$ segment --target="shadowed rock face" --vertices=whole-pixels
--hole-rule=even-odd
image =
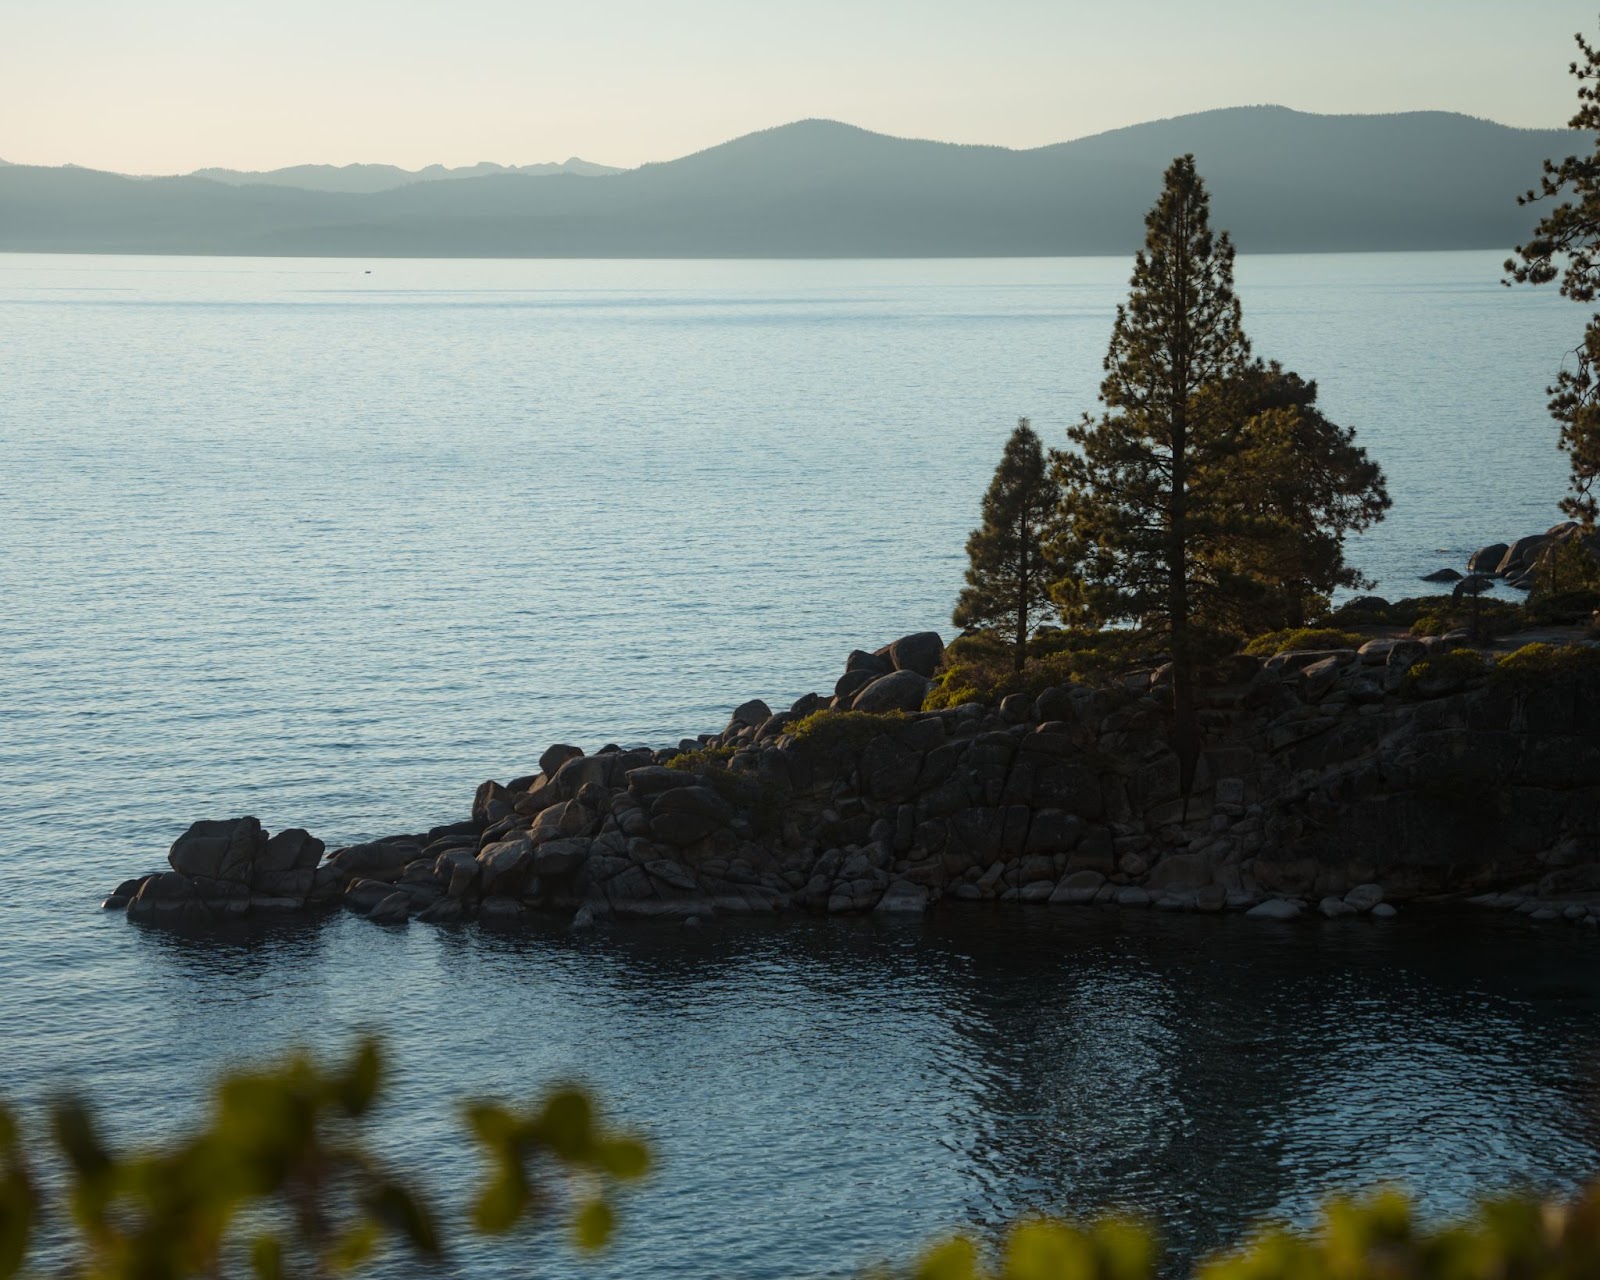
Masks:
[[[1268,919],[1375,913],[1420,897],[1484,895],[1501,907],[1556,896],[1567,919],[1600,920],[1600,675],[1578,671],[1515,684],[1457,672],[1447,685],[1404,678],[1430,646],[1408,640],[1240,663],[1231,684],[1201,693],[1207,738],[1192,794],[1181,795],[1165,688],[1145,672],[1111,689],[1070,686],[1047,690],[1034,701],[916,712],[927,678],[899,661],[920,663],[933,646],[915,636],[849,661],[871,689],[916,685],[917,700],[886,699],[883,712],[815,722],[798,738],[783,726],[823,701],[812,694],[785,713],[748,701],[689,768],[672,767],[677,751],[550,749],[538,774],[477,789],[469,821],[324,852],[320,841],[297,829],[269,838],[254,818],[197,823],[172,846],[171,871],[123,884],[106,902],[141,920],[195,927],[259,910],[344,905],[391,922],[452,923],[481,913],[503,925],[536,908],[600,919],[794,911],[917,913],[936,903],[997,900],[1212,911],[1251,910]],[[857,693],[832,699],[834,710],[867,710]]]

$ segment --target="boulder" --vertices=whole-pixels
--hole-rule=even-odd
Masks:
[[[1550,540],[1550,534],[1536,534],[1520,538],[1509,547],[1497,566],[1484,572],[1492,572],[1502,577],[1507,577],[1526,569],[1536,561],[1543,548]]]
[[[524,836],[505,840],[486,847],[478,856],[479,875],[485,893],[518,892],[533,872],[536,846],[530,837]]]
[[[566,761],[584,756],[582,749],[572,745],[558,743],[550,746],[540,757],[539,764],[541,773],[547,778],[553,778]]]
[[[927,908],[929,896],[927,888],[904,880],[899,880],[890,884],[874,909],[876,913],[900,915],[922,915]]]
[[[538,846],[533,855],[532,866],[534,874],[541,878],[565,876],[586,863],[593,844],[588,838],[579,837],[551,841]]]
[[[1397,909],[1391,904],[1384,902],[1378,904],[1372,908],[1370,914],[1373,918],[1382,919],[1393,918],[1397,913]]]
[[[437,901],[422,910],[416,917],[419,922],[431,924],[450,924],[462,922],[465,914],[465,909],[461,901],[455,898],[447,897]]]
[[[845,669],[847,673],[859,671],[870,672],[873,676],[888,674],[894,669],[888,657],[858,649],[851,652],[847,659]]]
[[[419,845],[409,841],[401,843],[376,841],[341,848],[328,856],[327,864],[346,878],[361,877],[384,880],[397,879],[407,863],[417,858],[421,851]]]
[[[168,860],[174,871],[186,876],[229,881],[248,886],[252,879],[256,861],[267,845],[267,838],[257,818],[247,816],[237,819],[195,822],[170,848]]]
[[[1063,877],[1048,899],[1051,904],[1081,905],[1093,902],[1097,893],[1105,883],[1105,877],[1100,872],[1092,870],[1082,870],[1069,873]]]
[[[913,712],[920,710],[931,683],[929,679],[914,671],[907,669],[877,678],[858,693],[852,704],[852,709],[864,712],[878,713],[898,711]]]
[[[551,807],[540,813],[528,830],[528,837],[535,845],[546,841],[590,834],[597,820],[595,812],[578,800],[574,799]]]
[[[1391,606],[1387,599],[1374,595],[1365,595],[1352,598],[1341,608],[1352,611],[1371,612],[1388,610]]]
[[[635,796],[642,798],[656,796],[673,789],[697,785],[699,781],[698,775],[691,771],[656,765],[637,768],[629,771],[626,776],[627,790]]]
[[[317,867],[325,851],[325,843],[301,828],[290,828],[273,835],[254,862],[258,877],[264,873],[283,872]]]
[[[1435,583],[1455,582],[1460,580],[1463,576],[1460,572],[1452,568],[1443,568],[1422,576],[1421,580],[1426,582]]]
[[[1033,709],[1033,719],[1042,723],[1055,722],[1071,722],[1075,717],[1075,709],[1070,689],[1052,685],[1042,691],[1035,701]]]
[[[1262,902],[1249,909],[1245,914],[1250,918],[1285,921],[1298,918],[1302,913],[1301,905],[1293,901],[1280,898],[1273,898]]]
[[[1469,557],[1467,567],[1471,573],[1494,574],[1509,549],[1505,543],[1494,543],[1481,548]]]
[[[1428,655],[1427,647],[1421,640],[1403,638],[1392,641],[1385,660],[1386,670],[1392,674],[1402,674]]]
[[[1028,722],[1032,716],[1034,700],[1024,693],[1015,693],[1004,697],[999,708],[1001,717],[1009,724],[1018,725]]]
[[[827,707],[829,700],[813,691],[804,695],[794,702],[788,712],[789,717],[794,720],[803,719]]]
[[[877,680],[883,677],[884,673],[863,669],[858,669],[845,672],[834,685],[834,697],[847,700]]]
[[[1384,901],[1384,891],[1381,885],[1374,883],[1369,883],[1356,886],[1344,895],[1343,901],[1356,912],[1368,912]]]
[[[730,726],[758,727],[770,718],[773,713],[767,704],[759,699],[751,699],[739,705],[731,715]]]
[[[496,895],[485,898],[479,909],[479,922],[487,927],[506,927],[513,926],[520,922],[526,913],[522,904],[513,898],[501,895]]]
[[[345,908],[357,914],[366,915],[380,902],[396,892],[393,885],[382,881],[359,879],[352,882],[345,890],[340,901]]]
[[[479,785],[475,793],[471,811],[471,820],[481,827],[497,821],[511,813],[515,801],[509,789],[493,780],[487,780]]]
[[[367,920],[379,924],[403,924],[409,919],[411,904],[410,896],[403,892],[393,892],[379,901],[367,914]]]
[[[895,672],[910,671],[931,680],[944,653],[944,644],[938,633],[929,631],[905,636],[893,642],[888,648],[888,657]]]
[[[1345,901],[1337,897],[1327,896],[1320,901],[1318,909],[1323,916],[1330,919],[1356,914],[1356,909]]]

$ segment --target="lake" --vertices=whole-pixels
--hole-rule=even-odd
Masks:
[[[946,912],[906,927],[834,921],[516,934],[378,929],[348,915],[204,944],[139,931],[94,906],[123,877],[152,868],[191,819],[254,813],[271,829],[304,824],[333,845],[464,816],[477,781],[528,772],[551,741],[664,743],[722,727],[736,702],[829,689],[848,651],[947,623],[983,488],[1019,414],[1054,444],[1094,399],[1126,260],[875,262],[375,262],[0,256],[0,832],[8,873],[0,909],[0,1080],[29,1101],[68,1081],[92,1089],[124,1132],[177,1124],[212,1069],[300,1038],[331,1046],[368,1025],[388,1034],[401,1067],[384,1137],[392,1153],[458,1190],[471,1165],[449,1152],[450,1098],[472,1090],[526,1095],[556,1075],[581,1074],[658,1141],[663,1170],[629,1209],[619,1250],[597,1273],[839,1274],[961,1222],[990,1226],[1022,1210],[1126,1206],[1163,1224],[1179,1260],[1227,1241],[1263,1213],[1302,1220],[1330,1187],[1399,1178],[1441,1214],[1510,1184],[1565,1188],[1596,1170],[1600,987],[1590,938],[1524,924],[1423,917],[1282,929],[1256,922],[1039,910]],[[1420,574],[1554,522],[1566,475],[1542,394],[1585,316],[1549,293],[1501,288],[1496,253],[1241,258],[1237,279],[1255,349],[1321,382],[1323,406],[1386,466],[1396,509],[1353,554],[1389,597],[1427,592]],[[462,1263],[472,1275],[520,1273],[529,1258],[515,1251]]]

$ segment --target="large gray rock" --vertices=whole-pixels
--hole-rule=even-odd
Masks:
[[[880,713],[897,711],[912,712],[920,710],[931,683],[929,679],[912,670],[899,670],[889,675],[880,677],[861,690],[852,703],[852,709],[863,712]]]
[[[885,673],[863,668],[859,668],[845,672],[836,682],[834,689],[834,697],[848,699],[875,681],[881,678]]]
[[[267,839],[257,818],[247,816],[237,819],[195,822],[170,848],[168,860],[174,871],[186,876],[229,881],[247,886],[251,883],[257,858],[266,849]]]
[[[732,714],[729,726],[757,727],[773,716],[769,705],[759,699],[751,699],[737,707]]]
[[[876,913],[898,915],[922,915],[928,906],[929,893],[925,887],[903,880],[890,883],[874,909]]]
[[[536,846],[530,837],[525,836],[505,840],[486,847],[478,856],[479,878],[486,894],[519,892],[533,872]]]
[[[572,745],[559,743],[551,745],[541,756],[539,763],[540,769],[546,778],[553,778],[563,765],[571,759],[583,757],[584,753],[581,748]]]
[[[586,863],[593,845],[589,839],[580,837],[553,841],[538,846],[534,854],[532,864],[534,873],[541,878],[565,876]]]
[[[1369,883],[1356,886],[1344,895],[1343,901],[1354,910],[1360,912],[1369,912],[1384,900],[1384,891],[1381,885],[1374,883]]]
[[[861,650],[854,650],[848,656],[845,668],[846,672],[866,671],[876,676],[890,673],[894,669],[888,656]]]
[[[1460,580],[1463,576],[1460,572],[1452,568],[1442,568],[1422,576],[1421,580],[1426,582],[1435,583],[1455,582]]]
[[[405,924],[410,917],[411,903],[409,895],[403,892],[394,892],[384,898],[371,908],[367,915],[369,921],[379,924]]]
[[[345,877],[362,877],[384,880],[398,879],[406,864],[419,856],[422,849],[414,842],[375,841],[341,848],[328,857],[327,864]]]
[[[888,648],[888,657],[896,672],[910,671],[929,679],[933,676],[943,655],[944,644],[937,632],[928,631],[905,636],[893,642]]]
[[[1275,898],[1264,901],[1249,909],[1245,914],[1250,918],[1284,921],[1298,918],[1302,913],[1302,908],[1296,903],[1287,899]]]
[[[1101,888],[1106,882],[1103,874],[1093,870],[1079,870],[1065,875],[1047,900],[1053,904],[1082,905],[1092,903]]]
[[[1505,543],[1494,543],[1481,548],[1470,556],[1468,562],[1468,572],[1490,574],[1494,574],[1509,549]]]
[[[1509,547],[1497,566],[1491,570],[1485,569],[1502,577],[1511,576],[1526,569],[1536,561],[1543,548],[1550,540],[1550,534],[1536,534],[1520,538]]]

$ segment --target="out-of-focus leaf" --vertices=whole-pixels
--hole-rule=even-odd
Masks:
[[[1007,1244],[1002,1274],[1006,1280],[1095,1280],[1094,1250],[1083,1233],[1060,1222],[1039,1220],[1022,1223],[1013,1230]]]
[[[58,1100],[51,1108],[51,1127],[57,1144],[79,1178],[88,1181],[96,1181],[109,1172],[112,1162],[96,1134],[92,1119],[85,1105],[76,1098],[67,1097]]]
[[[915,1280],[974,1280],[978,1273],[978,1255],[975,1243],[964,1237],[956,1237],[939,1244],[927,1251],[919,1261],[914,1272]]]
[[[632,1138],[612,1138],[599,1143],[596,1150],[596,1159],[599,1166],[605,1173],[621,1180],[630,1180],[644,1176],[650,1169],[650,1152],[643,1142]]]
[[[371,1198],[370,1206],[374,1217],[390,1229],[400,1235],[417,1251],[428,1256],[438,1255],[440,1248],[437,1232],[430,1215],[407,1188],[389,1181],[378,1187]]]
[[[517,1132],[518,1126],[515,1118],[508,1109],[500,1104],[480,1101],[469,1103],[465,1109],[469,1125],[479,1140],[492,1147],[509,1147]]]
[[[474,1205],[473,1222],[478,1231],[492,1235],[503,1234],[515,1226],[527,1202],[527,1193],[519,1178],[510,1174],[504,1174],[491,1182],[479,1195]]]
[[[337,1240],[326,1256],[326,1262],[330,1270],[337,1272],[351,1272],[365,1263],[375,1254],[379,1240],[379,1231],[377,1225],[371,1222],[362,1222],[350,1228]]]
[[[338,1082],[338,1097],[347,1114],[354,1116],[364,1115],[370,1107],[380,1088],[383,1070],[382,1052],[376,1040],[367,1038],[360,1043]]]
[[[285,1274],[283,1264],[283,1249],[280,1241],[274,1236],[267,1235],[258,1237],[252,1242],[250,1254],[252,1271],[258,1280],[283,1280]]]
[[[573,1223],[575,1238],[579,1248],[586,1251],[594,1251],[604,1248],[609,1242],[615,1226],[615,1216],[611,1207],[604,1200],[594,1199],[584,1204],[575,1215]]]
[[[587,1095],[577,1088],[563,1088],[551,1094],[545,1101],[539,1123],[541,1135],[554,1153],[562,1159],[571,1162],[581,1162],[591,1156],[593,1131],[593,1107]]]

